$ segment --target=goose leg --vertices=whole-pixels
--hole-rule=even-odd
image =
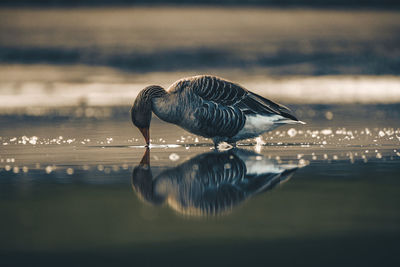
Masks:
[[[218,143],[216,142],[214,142],[214,149],[217,150],[218,150]]]
[[[214,149],[217,150],[218,150],[218,146],[220,142],[221,143],[222,140],[220,138],[216,137],[212,138],[214,145]]]
[[[218,146],[222,143],[226,143],[233,148],[236,148],[236,142],[228,139],[228,140],[221,138],[213,138],[214,145],[214,149],[216,150],[220,150],[221,148]]]

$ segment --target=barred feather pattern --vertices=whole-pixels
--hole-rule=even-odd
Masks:
[[[159,175],[163,177],[173,177],[177,179],[176,182],[179,202],[183,209],[187,211],[196,211],[203,215],[222,214],[229,211],[235,206],[244,201],[251,192],[247,192],[243,190],[242,185],[247,183],[246,172],[246,167],[243,161],[233,153],[219,153],[211,152],[196,157],[173,169],[167,175],[167,171]],[[192,179],[186,179],[186,177],[192,177]]]
[[[241,110],[235,107],[219,105],[211,101],[203,101],[202,107],[198,108],[194,114],[194,115],[201,124],[199,130],[204,133],[208,137],[221,136],[231,137],[237,134],[243,127],[246,121],[245,116]]]
[[[167,94],[167,93],[163,87],[155,85],[152,85],[147,87],[138,94],[137,98],[139,99],[143,99],[144,101],[145,102],[150,100],[155,97],[161,97]]]
[[[224,105],[233,105],[238,102],[242,100],[248,93],[248,91],[238,85],[228,81],[219,79],[219,78],[212,76],[199,76],[194,78],[194,80],[191,85],[194,92],[205,100],[212,101]]]
[[[252,196],[273,188],[282,181],[290,178],[297,168],[288,169],[282,168],[278,172],[280,165],[273,161],[267,161],[263,163],[267,165],[265,170],[257,169],[261,172],[254,172],[254,166],[248,167],[246,161],[253,161],[252,157],[259,155],[249,151],[239,150],[231,151],[223,152],[211,152],[198,155],[191,159],[175,167],[170,168],[157,175],[154,179],[149,168],[145,169],[140,165],[135,168],[132,174],[132,182],[135,189],[140,197],[155,204],[161,204],[165,202],[179,212],[192,215],[221,215],[230,212],[233,208]]]
[[[202,76],[196,76],[192,78],[192,80],[185,81],[185,86],[190,88],[200,97],[205,100],[212,101],[222,105],[234,106],[247,113],[252,113],[277,114],[292,119],[297,120],[294,116],[290,114],[290,110],[286,107],[265,98],[261,96],[251,92],[237,84],[214,76],[208,76],[204,75]]]
[[[223,141],[232,142],[255,135],[259,135],[259,132],[251,132],[238,135],[245,127],[248,117],[261,115],[267,117],[271,115],[279,115],[285,118],[297,121],[287,108],[256,94],[251,92],[237,84],[214,76],[202,75],[182,79],[177,81],[168,88],[167,91],[158,86],[151,86],[142,91],[138,97],[142,99],[152,99],[152,110],[161,119],[168,122],[174,123],[191,132],[205,137],[212,138],[215,144]]]
[[[230,138],[234,136],[244,127],[246,120],[246,115],[253,114],[277,114],[291,119],[298,120],[287,112],[291,112],[287,108],[255,94],[232,82],[213,76],[209,76],[203,75],[181,80],[174,84],[174,90],[183,92],[192,93],[200,99],[200,107],[196,110],[195,115],[199,122],[198,132],[201,132],[203,136],[210,137],[216,137],[218,136]]]
[[[246,171],[246,167],[243,161],[236,156],[232,153],[220,154],[211,154],[206,154],[196,158],[196,162],[201,162],[197,175],[198,180],[206,187],[211,187],[218,186],[225,183],[232,185],[241,183],[245,179]]]

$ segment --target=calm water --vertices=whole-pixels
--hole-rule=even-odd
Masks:
[[[198,138],[174,126],[153,119],[151,131],[154,145],[148,155],[137,130],[132,127],[129,121],[123,119],[111,121],[3,118],[0,138],[0,250],[2,261],[7,266],[37,265],[46,266],[97,265],[101,266],[130,264],[141,266],[160,264],[170,266],[205,265],[265,265],[360,266],[397,266],[400,262],[398,254],[398,242],[400,235],[399,191],[400,181],[399,120],[389,114],[396,114],[396,108],[371,107],[367,110],[381,118],[358,115],[356,120],[347,114],[346,107],[330,107],[333,117],[326,116],[326,110],[310,107],[316,114],[303,112],[303,118],[310,123],[297,128],[283,127],[263,136],[262,140],[249,140],[242,143],[237,150],[214,152],[210,140]],[[151,164],[146,166],[146,156]]]
[[[399,248],[400,232],[400,146],[399,12],[387,10],[300,9],[212,7],[190,8],[166,7],[121,7],[117,8],[0,8],[0,266],[155,266],[239,266],[400,266]],[[129,121],[129,107],[139,90],[152,83],[167,87],[178,78],[204,73],[213,74],[230,79],[266,97],[290,106],[306,125],[279,128],[257,140],[245,140],[234,150],[214,151],[210,140],[194,136],[177,127],[153,119],[151,130],[152,148],[146,153],[142,137]]]

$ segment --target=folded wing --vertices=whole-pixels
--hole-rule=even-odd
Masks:
[[[233,108],[237,108],[246,114],[263,114],[261,115],[274,114],[279,115],[292,120],[298,121],[298,119],[291,114],[288,108],[249,91],[237,84],[214,76],[196,76],[190,82],[189,80],[187,85],[193,92],[204,100],[213,102],[217,104]]]

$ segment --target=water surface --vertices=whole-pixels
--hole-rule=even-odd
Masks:
[[[326,118],[326,110],[309,107],[319,115],[304,112],[304,119],[310,123],[304,126],[279,128],[257,140],[246,140],[239,144],[239,149],[249,152],[247,166],[236,150],[215,152],[210,140],[192,135],[177,127],[154,120],[151,129],[153,144],[147,162],[142,138],[128,120],[63,120],[59,118],[35,121],[18,117],[3,119],[2,123],[8,127],[0,129],[0,214],[0,251],[2,260],[7,266],[38,265],[44,266],[82,264],[111,265],[183,265],[256,265],[277,264],[282,265],[335,266],[339,265],[394,266],[400,262],[397,251],[400,234],[399,193],[400,186],[398,175],[400,164],[398,120],[385,113],[379,115],[381,119],[369,120],[358,113],[358,123],[338,112],[347,108],[329,107],[333,117]],[[200,173],[228,174],[226,182],[249,168],[249,163],[263,163],[255,168],[266,174],[254,183],[255,175],[246,175],[247,183],[237,184],[233,187],[221,186],[218,190],[204,192],[198,181],[204,184],[205,178]],[[135,180],[140,162],[149,164],[145,174]],[[284,169],[294,169],[289,174]]]

